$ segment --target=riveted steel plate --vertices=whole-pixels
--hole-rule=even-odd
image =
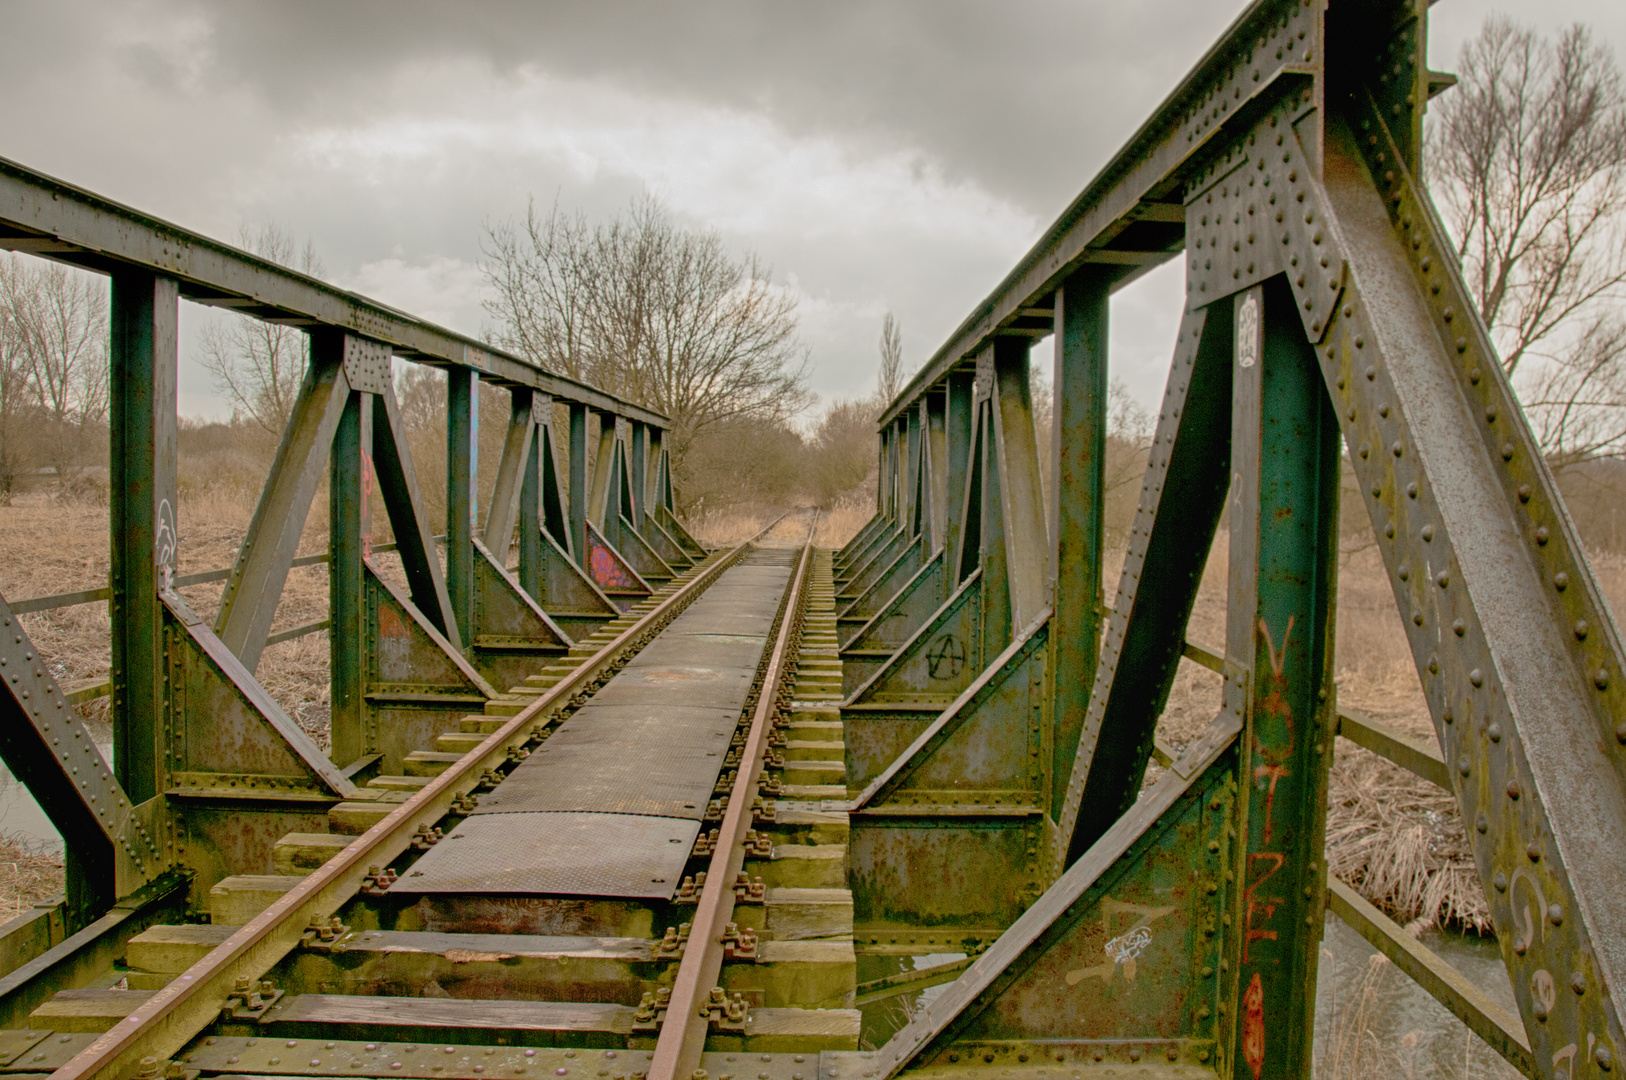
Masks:
[[[437,845],[429,850],[391,888],[392,894],[459,893],[523,895],[563,895],[671,899],[699,831],[699,821],[620,814],[588,813],[513,813],[469,817]]]
[[[608,741],[555,745],[553,739],[540,748],[493,791],[481,797],[476,815],[539,811],[575,811],[631,815],[647,815],[698,820],[703,816],[728,746],[725,738],[713,749],[667,745],[638,748]]]

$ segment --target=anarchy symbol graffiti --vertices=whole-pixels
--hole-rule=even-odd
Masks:
[[[963,643],[953,634],[944,634],[934,640],[927,654],[929,677],[935,680],[951,679],[960,674],[965,665],[966,655]]]

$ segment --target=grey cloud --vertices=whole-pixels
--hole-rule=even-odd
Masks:
[[[1045,0],[1019,3],[913,0],[898,2],[749,3],[737,1],[545,4],[508,0],[456,5],[430,0],[212,5],[195,9],[213,21],[214,77],[251,83],[267,98],[304,113],[342,111],[345,88],[364,101],[367,81],[413,61],[476,57],[500,73],[533,66],[552,73],[765,113],[793,132],[824,132],[921,150],[948,170],[1039,213],[1051,213],[1073,194],[1234,15],[1238,5],[1207,0],[1167,0],[1130,4],[1086,4]]]

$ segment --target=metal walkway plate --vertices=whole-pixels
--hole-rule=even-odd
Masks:
[[[605,813],[518,813],[470,817],[422,857],[389,890],[395,894],[450,893],[623,897],[668,900],[674,893],[699,830],[699,821]]]
[[[789,565],[732,567],[501,782],[447,840],[428,851],[392,891],[614,896],[669,898],[675,890],[717,782],[745,702],[768,643],[767,635],[790,577]]]
[[[498,815],[519,811],[585,811],[609,814],[644,815],[699,820],[703,817],[728,747],[726,736],[712,750],[668,745],[649,748],[649,752],[638,753],[635,746],[600,741],[554,747],[552,739],[493,791],[481,797],[474,816]]]

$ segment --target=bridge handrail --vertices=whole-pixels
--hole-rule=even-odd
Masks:
[[[307,328],[333,327],[390,345],[396,356],[436,366],[468,368],[499,384],[532,388],[555,397],[663,429],[669,427],[669,417],[568,377],[549,372],[520,357],[370,299],[105,198],[12,161],[0,157],[0,247],[107,273],[136,268],[177,280],[181,297],[205,305],[226,307],[270,321]]]

